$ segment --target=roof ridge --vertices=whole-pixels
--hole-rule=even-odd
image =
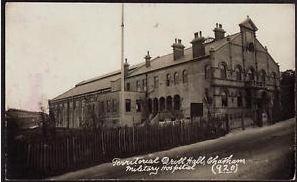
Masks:
[[[171,53],[166,54],[161,56],[158,56],[151,60],[151,61],[155,61],[161,58],[166,56],[173,55],[172,51]],[[144,66],[146,65],[144,64],[140,66],[131,71],[132,74],[133,72],[138,70]],[[186,50],[193,48],[192,47],[192,46],[190,47],[183,49]]]
[[[235,36],[231,38],[230,41],[234,40],[239,34],[240,36],[240,32],[230,35],[229,36]],[[218,50],[225,46],[228,42],[228,41],[224,43],[216,48],[214,49],[217,50]],[[224,37],[223,39],[219,40],[222,41],[226,39],[227,39],[228,36]]]

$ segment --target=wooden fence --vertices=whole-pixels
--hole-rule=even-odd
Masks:
[[[15,161],[22,171],[30,176],[28,177],[45,177],[60,174],[69,171],[85,167],[110,161],[115,157],[119,158],[167,149],[178,146],[185,145],[205,140],[222,136],[227,133],[228,117],[221,117],[219,118],[213,118],[208,121],[202,120],[187,122],[171,122],[162,126],[158,125],[147,125],[140,127],[131,127],[117,128],[99,131],[84,130],[67,133],[62,137],[38,139],[30,141],[19,141],[16,146],[15,156],[16,155]]]

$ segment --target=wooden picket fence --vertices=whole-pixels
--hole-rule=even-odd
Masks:
[[[63,137],[37,139],[30,141],[17,142],[17,162],[19,166],[22,166],[22,170],[27,174],[31,174],[32,179],[37,173],[39,177],[45,177],[60,174],[69,171],[82,168],[89,166],[111,161],[115,157],[119,158],[168,149],[178,146],[185,145],[205,140],[222,136],[227,133],[227,117],[221,117],[219,118],[212,118],[210,122],[202,119],[197,121],[181,122],[172,122],[162,125],[147,125],[140,127],[129,127],[117,128],[99,131],[89,130],[83,130],[67,133]]]

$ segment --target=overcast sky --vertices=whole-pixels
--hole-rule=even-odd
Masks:
[[[76,83],[120,68],[120,38],[121,4],[116,4],[88,3],[90,4],[74,3],[6,3],[6,108],[16,108],[32,110],[38,110],[40,100],[43,104],[47,104],[47,99],[51,99],[73,87]],[[295,37],[294,31],[295,23],[295,5],[277,4],[258,4],[254,5],[242,4],[125,4],[125,56],[130,64],[143,63],[145,54],[149,50],[152,57],[159,56],[173,52],[171,46],[175,38],[180,38],[185,46],[189,48],[194,32],[201,31],[204,36],[214,36],[212,31],[216,22],[221,23],[228,34],[239,32],[239,23],[245,19],[248,14],[258,28],[257,37],[263,45],[267,46],[271,55],[280,65],[281,71],[295,68],[295,47],[294,43]]]

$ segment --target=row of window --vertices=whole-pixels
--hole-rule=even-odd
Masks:
[[[169,72],[166,76],[166,86],[170,86],[172,82],[172,80],[174,85],[178,84],[180,80],[178,72],[174,72],[173,77],[173,81],[171,77],[172,76]],[[137,80],[136,83],[136,90],[139,91],[146,91],[147,89],[147,83],[146,79],[141,79],[143,80]],[[184,83],[188,82],[188,74],[187,70],[183,70],[182,73],[182,83]],[[154,76],[153,85],[154,88],[158,88],[159,86],[159,78],[158,76]],[[126,90],[129,91],[130,91],[131,87],[130,83],[128,81],[126,84]]]
[[[182,73],[182,83],[187,83],[188,81],[188,74],[187,70],[183,70]],[[178,72],[175,72],[173,75],[173,84],[175,85],[179,83],[179,81],[180,81]],[[170,86],[171,82],[172,82],[171,75],[169,72],[166,76],[166,86]]]
[[[227,67],[226,63],[222,62],[223,63],[219,64],[220,76],[220,78],[225,79],[227,79]],[[239,65],[238,64],[235,68],[235,70],[236,80],[241,81],[242,79],[242,67]],[[255,80],[255,69],[252,67],[251,66],[247,72],[247,77],[249,81]],[[259,77],[259,81],[264,83],[266,82],[266,78],[267,76],[265,70],[262,69],[259,73],[258,75]],[[206,79],[210,78],[212,74],[210,65],[206,65],[205,68],[205,77]],[[274,72],[272,72],[271,76],[275,81],[276,79],[276,73]]]
[[[148,100],[148,107],[149,113],[155,113],[160,111],[161,112],[165,111],[165,107],[167,111],[171,111],[173,108],[175,111],[180,110],[181,106],[181,97],[179,95],[175,95],[172,97],[170,96],[157,98],[151,99],[150,97]]]
[[[115,99],[111,99],[111,100],[102,101],[98,101],[98,111],[104,113],[106,111],[107,113],[112,112],[117,112],[117,107],[118,109],[117,103]],[[72,109],[72,103],[69,104],[69,108],[67,103],[63,103],[65,104],[58,104],[53,107],[55,108],[56,106],[56,110],[62,110],[66,111],[68,109]],[[81,110],[85,107],[85,102],[84,100],[81,102],[77,101],[76,104],[74,101],[73,108],[74,109],[75,109],[77,104],[77,108],[78,106],[80,111]],[[94,103],[90,104],[89,106],[93,105],[91,106],[93,107],[88,109],[94,109],[95,105]]]
[[[131,103],[131,99],[125,99],[125,111],[127,112],[131,112],[131,107],[132,107]],[[142,103],[141,99],[137,99],[136,102],[135,109],[136,107],[136,112],[141,112],[142,110]]]
[[[228,96],[226,91],[225,91],[221,93],[221,101],[222,107],[228,107]],[[237,96],[237,107],[242,107],[243,105],[243,100],[242,102],[243,98],[242,95],[239,91],[239,94]]]

